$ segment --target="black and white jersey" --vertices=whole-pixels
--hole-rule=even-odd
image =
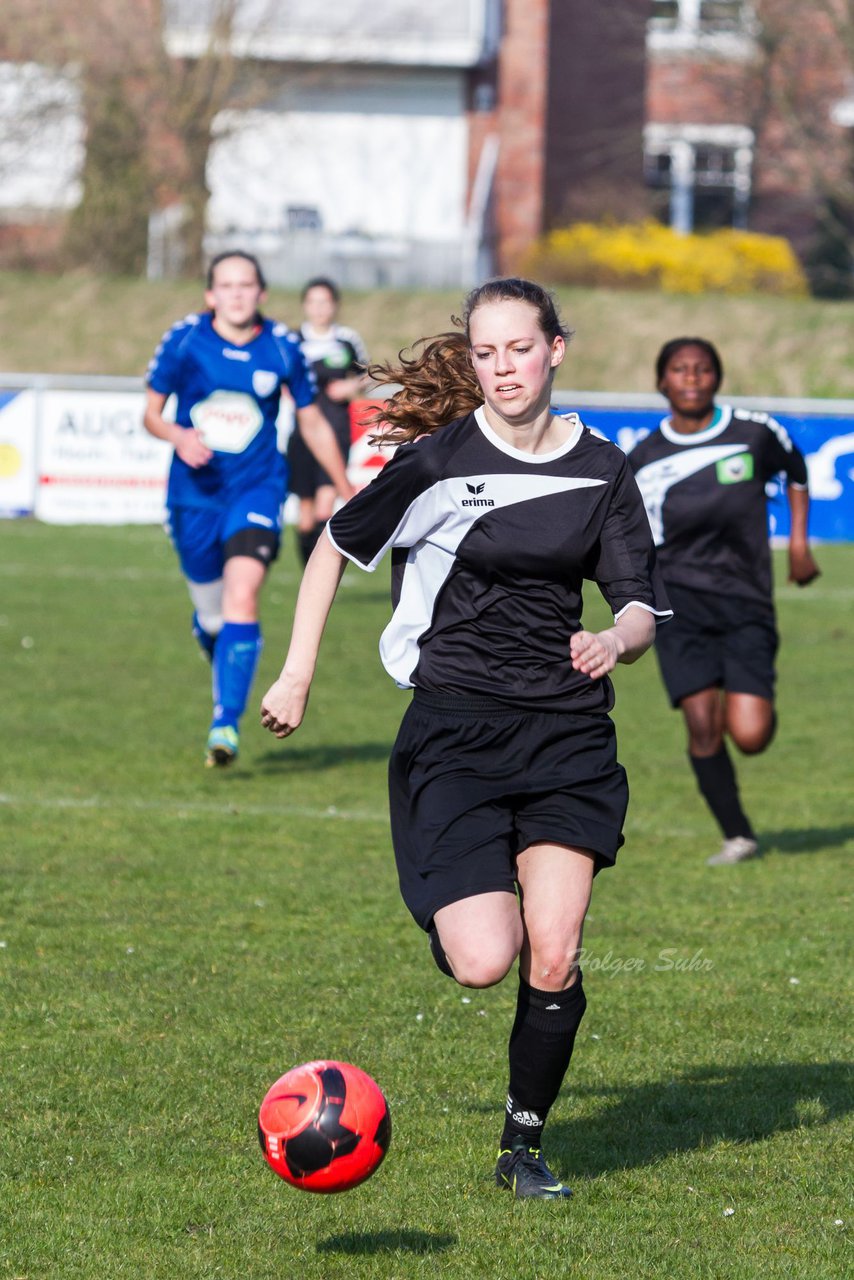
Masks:
[[[321,410],[334,427],[346,430],[349,436],[349,403],[331,400],[326,393],[326,387],[334,380],[363,373],[368,365],[368,355],[363,342],[358,333],[348,326],[333,324],[326,333],[318,333],[305,322],[299,331],[300,348],[316,379],[319,390],[318,403]]]
[[[573,671],[569,654],[570,635],[581,629],[583,579],[595,580],[617,618],[633,602],[662,617],[671,613],[654,565],[655,554],[644,509],[624,454],[616,446],[593,435],[574,414],[569,439],[552,453],[535,455],[515,449],[491,430],[481,409],[399,449],[375,479],[335,514],[326,529],[337,551],[370,572],[391,547],[393,617],[381,637],[380,652],[385,668],[401,687],[415,686],[434,692],[486,697],[522,707],[587,712],[608,711],[614,702],[611,684]]]
[[[771,600],[772,585],[765,488],[769,479],[782,471],[793,486],[805,487],[807,479],[805,460],[783,427],[767,414],[720,406],[708,428],[693,434],[678,433],[665,418],[658,429],[633,448],[628,456],[646,507],[665,582],[703,591],[753,599]]]

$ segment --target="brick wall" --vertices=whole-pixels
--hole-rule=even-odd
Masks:
[[[504,0],[504,31],[498,69],[498,101],[496,118],[501,140],[496,181],[495,207],[498,268],[503,274],[517,270],[525,251],[543,226],[545,158],[544,147],[546,124],[549,20],[550,0]]]

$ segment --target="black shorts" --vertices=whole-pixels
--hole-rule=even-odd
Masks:
[[[663,680],[672,706],[677,707],[683,698],[708,688],[720,687],[729,692],[751,694],[773,701],[776,675],[775,660],[779,642],[773,607],[770,603],[695,591],[683,586],[667,584],[667,593],[674,612],[674,618],[658,627],[655,646]]]
[[[624,770],[616,759],[616,729],[607,716],[517,710],[485,699],[463,699],[417,691],[402,721],[389,765],[391,827],[402,897],[417,923],[427,931],[437,910],[456,901],[490,891],[516,892],[515,857],[533,843],[543,841],[592,850],[597,871],[615,862],[628,802],[628,787]]]
[[[295,428],[289,440],[287,454],[289,469],[288,490],[301,498],[313,498],[318,488],[332,485],[333,481],[308,448],[298,428]],[[330,420],[344,463],[348,459],[351,442],[349,420],[349,416],[346,421]]]

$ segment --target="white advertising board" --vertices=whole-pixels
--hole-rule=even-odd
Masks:
[[[142,425],[144,398],[143,393],[52,390],[43,393],[38,452],[38,486],[34,511],[38,519],[57,524],[95,523],[114,524],[156,523],[163,519],[166,481],[172,453],[171,447],[147,434]]]
[[[0,392],[0,517],[29,515],[33,512],[35,497],[35,434],[33,428],[35,392],[26,390],[21,392]]]

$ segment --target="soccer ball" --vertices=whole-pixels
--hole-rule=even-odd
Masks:
[[[386,1099],[376,1082],[360,1068],[344,1062],[321,1060],[295,1067],[277,1080],[268,1091],[259,1110],[258,1137],[267,1162],[280,1177],[293,1186],[317,1193],[339,1192],[355,1187],[373,1174],[385,1156],[391,1137],[391,1119]]]

